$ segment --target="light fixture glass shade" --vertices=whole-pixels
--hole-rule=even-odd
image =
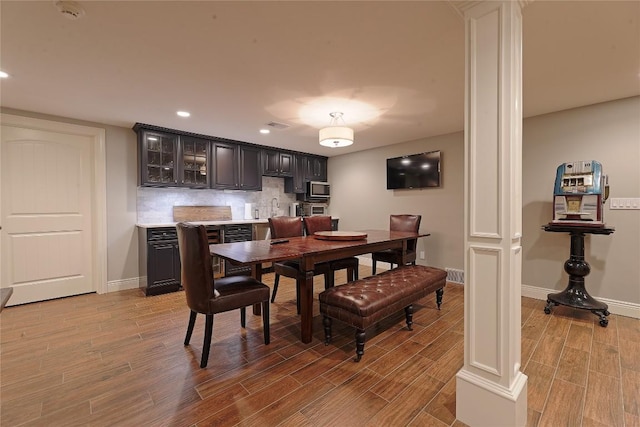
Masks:
[[[338,147],[345,147],[353,144],[354,138],[354,132],[352,128],[341,126],[330,126],[319,130],[319,143],[324,146],[333,148]]]

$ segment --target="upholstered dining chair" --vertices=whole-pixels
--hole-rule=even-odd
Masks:
[[[262,303],[262,310],[264,341],[266,345],[270,343],[269,305],[270,287],[248,276],[232,276],[218,279],[214,281],[211,255],[207,238],[206,229],[203,225],[194,225],[186,223],[177,223],[177,229],[181,268],[181,283],[185,291],[187,304],[190,310],[190,316],[184,346],[189,345],[198,312],[206,316],[204,343],[200,367],[207,367],[213,330],[214,314],[239,309],[241,314],[241,326],[246,328],[246,307],[255,304]]]
[[[303,217],[303,221],[306,234],[312,237],[316,231],[332,231],[332,223],[331,216],[318,215],[316,216]],[[347,269],[347,281],[353,281],[358,280],[358,274],[359,260],[355,257],[350,257],[332,261],[330,262],[331,276],[336,271],[344,269]],[[333,285],[333,279],[330,283],[325,282],[325,289],[327,289]]]
[[[421,215],[415,215],[404,214],[400,215],[390,215],[390,231],[397,231],[418,232],[421,220]],[[402,257],[402,249],[389,249],[382,251],[372,253],[372,274],[376,275],[376,262],[380,261],[389,263],[392,269],[394,264],[400,265]],[[407,241],[407,256],[406,258],[407,264],[416,264],[416,253],[417,239],[412,239]]]
[[[272,217],[268,218],[269,225],[272,239],[276,239],[292,237],[298,237],[303,235],[303,225],[301,217],[295,217],[282,216],[278,217]],[[295,260],[287,260],[273,263],[273,268],[275,273],[274,286],[270,302],[274,302],[277,292],[281,275],[296,280],[296,294],[297,312],[300,313],[300,305],[298,279],[304,279],[300,270],[299,261]],[[325,287],[327,282],[331,283],[333,273],[329,262],[314,265],[314,275],[324,274],[325,278]]]

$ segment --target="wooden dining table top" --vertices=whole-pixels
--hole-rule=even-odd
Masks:
[[[428,236],[426,233],[403,232],[384,230],[362,230],[358,231],[367,235],[366,239],[354,240],[327,240],[319,239],[313,236],[306,236],[286,238],[284,243],[272,244],[272,240],[261,240],[216,244],[209,245],[211,253],[239,264],[249,265],[258,263],[299,258],[312,255],[319,256],[336,252],[351,252],[366,253],[376,251],[388,247],[390,242],[398,242],[399,247],[405,240]]]

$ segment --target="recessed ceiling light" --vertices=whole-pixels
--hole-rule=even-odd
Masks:
[[[9,74],[3,71],[0,71],[0,78],[8,78],[9,76]]]
[[[266,129],[260,129],[259,133],[260,132],[262,134],[269,134],[270,132],[270,130]]]
[[[190,113],[185,111],[178,111],[177,114],[178,116],[183,117],[189,117],[190,115]]]

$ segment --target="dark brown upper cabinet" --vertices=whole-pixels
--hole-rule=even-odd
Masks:
[[[283,152],[275,150],[263,150],[263,175],[281,177],[293,177],[293,154],[288,152]]]
[[[324,182],[327,181],[327,159],[323,157],[309,156],[304,156],[304,173],[306,181],[320,181]]]
[[[233,189],[258,191],[262,189],[261,168],[261,150],[255,147],[223,142],[215,141],[212,143],[213,175],[212,188],[219,189]]]
[[[278,150],[274,148],[211,136],[203,135],[141,123],[136,123],[133,128],[138,136],[139,167],[140,185],[145,186],[229,189],[258,191],[262,190],[262,175],[285,177],[285,191],[292,193],[303,193],[305,189],[305,181],[327,181],[327,158],[309,154]]]

